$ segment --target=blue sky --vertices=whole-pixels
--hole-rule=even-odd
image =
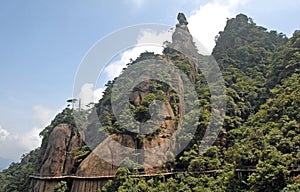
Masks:
[[[38,132],[50,122],[54,115],[67,105],[65,100],[72,97],[74,80],[78,67],[86,53],[98,40],[121,28],[136,24],[149,23],[157,23],[173,26],[177,23],[176,16],[179,11],[184,12],[190,21],[189,27],[193,35],[209,49],[213,47],[213,38],[224,26],[227,18],[232,17],[241,12],[253,18],[254,22],[267,28],[276,30],[290,36],[295,29],[300,29],[300,22],[299,18],[300,6],[300,0],[222,0],[164,0],[112,0],[108,1],[94,0],[85,1],[75,0],[60,1],[56,0],[48,1],[28,0],[24,1],[18,0],[0,1],[0,81],[0,158],[6,158],[18,160],[22,154],[38,146],[40,142]],[[90,85],[86,85],[83,89],[85,93],[96,92],[100,93],[102,89],[97,89]],[[109,67],[115,72],[119,66],[113,66]]]

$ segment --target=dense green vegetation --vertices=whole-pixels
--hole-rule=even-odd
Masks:
[[[16,192],[20,191],[25,192],[29,191],[29,186],[30,184],[29,179],[29,175],[33,173],[34,171],[39,169],[43,165],[41,160],[46,149],[49,137],[54,128],[61,123],[65,123],[69,125],[73,129],[75,130],[75,124],[73,116],[73,109],[65,108],[61,113],[57,114],[55,118],[52,121],[50,125],[44,128],[44,130],[39,134],[43,138],[42,142],[41,147],[30,152],[30,153],[26,154],[21,157],[21,162],[16,163],[12,163],[9,168],[0,173],[0,191],[7,192]],[[81,160],[81,156],[85,156],[87,154],[81,155],[83,154],[78,154],[78,160]],[[85,153],[86,149],[82,149],[82,153]]]
[[[32,151],[28,154],[23,155],[21,159],[21,162],[17,163],[12,163],[9,167],[9,168],[5,170],[0,173],[0,191],[7,192],[30,191],[29,190],[29,176],[34,170],[37,157],[39,153],[39,149],[37,149]]]
[[[198,97],[196,102],[202,107],[196,123],[197,131],[187,148],[171,162],[166,165],[182,172],[168,177],[161,176],[149,178],[136,178],[129,176],[135,174],[139,171],[125,168],[119,168],[114,179],[108,182],[98,191],[173,191],[293,191],[300,191],[300,180],[294,179],[300,172],[294,170],[300,170],[300,50],[300,31],[296,31],[292,38],[287,38],[284,34],[271,31],[257,25],[247,16],[240,14],[235,18],[228,20],[224,31],[219,34],[213,54],[220,66],[226,84],[227,106],[224,124],[214,145],[202,154],[197,150],[210,117],[210,92],[202,73],[193,74],[194,70],[190,59],[169,47],[165,48],[162,56],[147,52],[142,54],[138,59],[129,63],[128,67],[146,59],[161,58],[169,60],[191,78],[195,74],[196,90]],[[26,191],[28,187],[27,179],[29,174],[40,164],[34,162],[45,148],[49,135],[55,126],[60,123],[67,123],[75,127],[71,109],[67,108],[52,121],[51,125],[45,128],[41,134],[43,141],[41,148],[31,152],[23,157],[21,163],[14,163],[0,174],[0,191]],[[111,134],[129,134],[127,130],[122,128],[111,112],[111,92],[116,79],[106,84],[106,89],[102,98],[95,106],[102,126],[93,120],[94,116],[89,116],[87,130],[91,127],[102,127],[95,132],[87,132],[93,140],[102,141],[104,132]],[[137,106],[131,101],[130,109],[136,119],[142,122],[149,119],[149,104],[155,100],[171,100],[172,109],[175,113],[175,118],[179,119],[178,100],[178,95],[162,82],[152,81],[149,87],[152,91]],[[61,182],[57,187],[58,191],[66,191],[66,183]],[[182,127],[188,128],[189,124]],[[82,124],[87,120],[81,120]],[[147,137],[155,137],[155,134]],[[198,57],[205,60],[203,56]]]
[[[300,34],[297,30],[289,40],[282,34],[275,31],[268,32],[265,28],[258,26],[250,19],[244,15],[238,15],[236,19],[229,19],[225,30],[219,34],[213,54],[221,67],[226,82],[228,102],[224,126],[215,145],[211,147],[204,153],[199,155],[197,142],[193,146],[188,148],[175,162],[175,168],[180,169],[185,168],[186,172],[169,178],[143,179],[130,178],[128,170],[120,170],[123,174],[118,176],[101,190],[108,191],[112,189],[116,191],[271,191],[300,191],[299,181],[291,179],[300,173],[293,170],[298,170],[300,153],[299,152],[300,110],[299,86],[300,78],[299,70],[300,58]],[[199,91],[203,107],[207,102],[208,94],[202,83]],[[187,73],[191,71],[188,67],[187,62],[183,62],[183,68]],[[200,119],[199,124],[206,124],[208,118]],[[208,174],[200,173],[208,170],[220,170]],[[198,141],[201,130],[199,125],[199,131],[195,137]],[[241,168],[244,172],[238,172]],[[202,111],[202,115],[206,113]]]

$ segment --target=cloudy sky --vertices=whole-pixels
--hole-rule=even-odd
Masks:
[[[177,22],[176,17],[178,12],[184,12],[188,18],[190,31],[194,37],[204,45],[209,53],[214,45],[214,37],[224,28],[227,18],[231,18],[240,13],[244,13],[252,18],[257,25],[261,25],[269,29],[274,29],[285,34],[290,37],[295,29],[300,29],[299,13],[300,9],[300,0],[294,0],[196,0],[112,0],[108,1],[94,0],[85,1],[75,0],[62,1],[58,0],[45,1],[29,0],[24,1],[18,0],[0,1],[0,86],[0,158],[5,158],[17,161],[25,153],[38,146],[41,140],[38,135],[42,128],[49,124],[54,115],[66,107],[66,100],[73,97],[73,88],[77,70],[87,52],[100,40],[116,31],[133,25],[147,23],[154,23],[174,26]],[[103,79],[108,79],[117,75],[129,59],[134,58],[146,48],[135,47],[124,51],[102,72]],[[105,82],[90,82],[81,86],[79,95],[85,104],[100,98]],[[160,34],[151,34],[151,32],[144,32],[136,42],[142,42],[144,38],[154,38],[165,39],[169,38],[168,33]],[[160,47],[146,47],[153,51],[160,52]]]

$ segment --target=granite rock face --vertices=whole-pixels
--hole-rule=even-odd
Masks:
[[[115,175],[118,168],[126,159],[138,165],[138,169],[148,173],[162,172],[167,169],[164,165],[169,159],[176,147],[176,142],[175,131],[181,127],[181,119],[184,115],[183,103],[180,95],[185,91],[179,74],[171,78],[178,92],[177,105],[174,105],[174,90],[165,87],[165,85],[158,85],[161,87],[153,92],[153,81],[146,77],[144,81],[133,88],[129,96],[128,100],[135,110],[144,107],[148,112],[136,113],[136,120],[142,122],[146,122],[150,119],[152,124],[141,124],[140,130],[145,130],[149,129],[154,133],[141,135],[127,131],[105,135],[99,132],[99,125],[97,121],[105,120],[107,113],[112,115],[112,108],[110,100],[104,100],[98,105],[97,114],[99,116],[90,117],[90,122],[84,134],[85,138],[85,144],[88,144],[92,152],[78,164],[73,152],[78,150],[84,145],[82,135],[77,131],[73,132],[67,124],[61,124],[54,128],[49,138],[49,141],[42,162],[41,167],[36,174],[53,176],[70,175],[74,175],[80,177],[81,179],[74,178],[68,185],[69,189],[73,192],[92,191],[96,191],[104,185],[107,179],[93,179],[93,177],[103,177]],[[180,14],[178,17],[179,24],[177,24],[172,39],[171,48],[183,53],[182,57],[190,57],[185,60],[192,70],[188,77],[191,82],[195,83],[198,72],[197,61],[197,50],[187,27],[187,22],[184,15]],[[43,192],[44,191],[54,191],[55,187],[60,180],[55,181],[33,180],[33,191]],[[163,92],[163,98],[155,108],[156,111],[151,111],[154,105],[152,100],[147,107],[144,103],[152,96]],[[156,59],[163,61],[169,65],[174,65],[169,58],[163,55],[156,55]],[[161,118],[151,118],[154,113]]]
[[[73,132],[68,124],[60,124],[55,127],[49,137],[45,153],[43,154],[43,158],[41,164],[41,168],[33,174],[37,176],[41,176],[58,177],[64,175],[71,175],[76,162],[76,151],[79,151],[83,143],[82,137],[79,132]],[[59,180],[48,181],[44,180],[34,179],[31,181],[32,191],[37,192],[44,192],[53,191]]]
[[[123,159],[127,158],[141,165],[145,173],[152,173],[160,171],[165,171],[164,163],[168,160],[168,154],[172,154],[175,148],[176,142],[174,135],[175,131],[180,127],[180,118],[176,120],[176,116],[184,116],[183,108],[172,108],[171,92],[166,91],[166,98],[158,110],[160,116],[165,117],[162,119],[153,120],[153,127],[158,127],[158,132],[150,137],[146,136],[141,138],[137,141],[136,135],[128,133],[120,134],[114,134],[109,136],[98,144],[93,151],[80,165],[75,175],[86,176],[99,176],[114,175],[119,165]],[[193,84],[196,80],[196,75],[198,72],[198,68],[196,64],[198,56],[195,45],[187,27],[188,22],[184,21],[184,16],[180,15],[179,19],[179,24],[176,25],[176,29],[173,35],[171,47],[181,52],[190,58],[188,60],[193,72],[188,77]],[[129,102],[136,107],[141,105],[145,99],[152,93],[151,81],[146,80],[134,87],[129,97]],[[89,190],[99,187],[100,183],[88,181],[74,181],[72,191]],[[183,92],[182,81],[178,75],[176,80],[179,91]],[[173,63],[163,56],[157,56],[157,58],[166,61],[170,66]],[[141,119],[142,121],[146,121],[145,119]],[[89,133],[94,132],[90,130]]]

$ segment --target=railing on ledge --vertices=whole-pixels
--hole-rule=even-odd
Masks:
[[[85,180],[98,179],[112,179],[116,176],[114,175],[92,176],[88,176],[70,175],[49,175],[33,174],[28,177],[32,179],[45,180],[52,180],[71,179]],[[132,175],[128,175],[128,176],[133,178],[148,177],[165,176],[169,176],[178,174],[182,173],[201,174],[220,173],[226,171],[223,169],[215,169],[213,170],[206,170],[195,172],[189,172],[185,170],[178,170],[170,172],[151,173],[147,174],[143,173]],[[247,173],[255,172],[257,171],[256,167],[252,167],[248,167],[240,168],[236,168],[234,171],[237,173]],[[300,174],[300,170],[296,169],[290,169],[289,171],[292,173],[296,173]]]

